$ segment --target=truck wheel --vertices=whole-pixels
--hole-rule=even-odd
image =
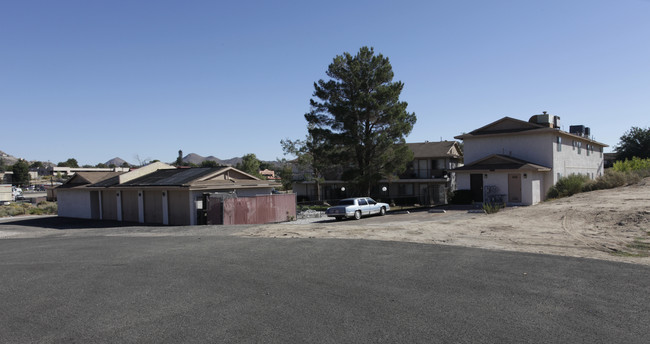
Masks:
[[[382,216],[386,215],[386,208],[384,207],[383,206],[380,210],[380,215]]]
[[[356,220],[360,220],[361,218],[361,211],[357,210],[354,215],[354,219]]]

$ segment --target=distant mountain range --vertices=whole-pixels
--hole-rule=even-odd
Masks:
[[[211,156],[204,157],[195,153],[191,153],[184,156],[181,160],[185,163],[199,165],[204,161],[213,161],[217,162],[220,166],[234,166],[237,164],[242,162],[242,157],[236,157],[223,160],[211,155]],[[19,159],[0,150],[0,157],[4,162],[5,165],[12,165],[16,163]],[[118,157],[116,157],[105,162],[107,166],[113,165],[118,167],[128,162]],[[269,161],[267,162],[273,165],[277,165],[275,161]],[[176,161],[171,161],[170,164]],[[51,165],[56,165],[56,162]],[[31,164],[34,161],[30,161]],[[48,162],[43,162],[46,164]]]
[[[242,157],[236,157],[229,159],[223,160],[213,156],[204,157],[195,153],[191,153],[186,155],[181,159],[185,163],[189,163],[197,165],[201,165],[202,161],[213,161],[217,162],[220,166],[235,166],[243,161]],[[276,169],[281,168],[280,164],[276,161],[261,161],[268,163]]]
[[[199,165],[204,161],[214,161],[221,165],[234,166],[242,161],[242,157],[230,158],[232,159],[223,160],[213,156],[204,157],[195,153],[191,153],[182,158],[183,163],[188,163],[192,164]]]

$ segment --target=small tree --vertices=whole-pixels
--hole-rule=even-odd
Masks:
[[[260,169],[260,162],[257,158],[255,154],[251,153],[243,156],[241,163],[236,163],[236,168],[249,174],[259,177],[261,177],[259,173]]]
[[[44,164],[40,161],[35,161],[28,167],[31,169],[37,169],[44,168]]]
[[[101,168],[108,168],[108,166],[104,163],[99,163],[94,167]]]
[[[265,161],[260,161],[260,165],[259,168],[260,170],[264,170],[269,169],[267,170],[272,170],[275,168],[273,164],[273,163]]]
[[[183,155],[182,150],[179,150],[178,152],[178,156],[175,161],[174,165],[177,166],[183,166]]]
[[[637,127],[633,127],[620,138],[620,142],[615,148],[617,155],[617,160],[630,160],[634,157],[645,159],[650,158],[650,127],[645,129]]]
[[[293,170],[291,164],[285,159],[277,161],[281,164],[281,169],[277,172],[284,191],[288,191],[292,189],[293,179]]]
[[[320,184],[324,181],[324,175],[327,170],[332,168],[332,166],[327,158],[327,148],[323,146],[323,142],[316,141],[312,135],[308,134],[305,140],[297,140],[293,141],[288,138],[280,141],[285,155],[291,155],[297,157],[294,161],[297,166],[306,172],[305,179],[315,181],[316,195],[318,201],[322,201],[322,196]],[[293,178],[293,172],[290,177]]]
[[[78,168],[79,166],[77,160],[73,158],[70,158],[64,162],[60,162],[56,165],[59,167],[63,167]]]
[[[28,185],[30,180],[29,167],[26,161],[21,159],[16,162],[12,167],[13,175],[12,180],[12,184],[16,186],[21,186]]]
[[[205,160],[201,163],[200,167],[207,167],[211,168],[218,167],[219,165],[216,161],[210,160]]]
[[[136,153],[135,158],[137,162],[140,167],[147,165],[150,163],[151,163],[152,159],[148,157],[149,158],[142,158],[137,154]]]

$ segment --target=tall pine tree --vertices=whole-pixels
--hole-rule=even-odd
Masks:
[[[334,58],[326,73],[331,80],[320,80],[314,84],[315,90],[310,101],[311,111],[305,115],[308,125],[308,132],[318,151],[312,153],[332,165],[340,165],[344,172],[342,178],[356,185],[359,193],[369,195],[372,187],[386,176],[402,172],[413,157],[412,153],[405,144],[405,136],[410,133],[416,121],[416,114],[405,111],[408,103],[398,100],[404,85],[401,81],[393,82],[393,72],[389,59],[379,54],[375,55],[373,48],[362,47],[356,55],[345,53]]]

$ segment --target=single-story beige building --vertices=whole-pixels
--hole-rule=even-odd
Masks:
[[[271,195],[274,189],[280,185],[275,182],[263,180],[232,167],[200,168],[178,168],[158,162],[125,173],[119,172],[79,172],[67,182],[57,189],[59,216],[79,218],[109,220],[168,225],[195,225],[201,223],[204,196],[216,193],[231,195],[238,197],[250,197],[260,195]],[[295,217],[295,203],[292,215]]]

